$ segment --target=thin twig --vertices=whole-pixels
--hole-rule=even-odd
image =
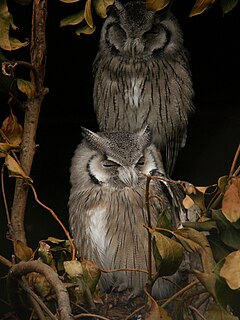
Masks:
[[[240,144],[239,144],[233,160],[229,174],[229,177],[232,177],[234,173],[234,169],[235,169],[238,158],[240,155]]]
[[[12,224],[11,223],[10,215],[7,202],[5,190],[4,183],[4,172],[5,164],[3,164],[1,170],[1,182],[2,192],[4,205],[6,214],[7,220],[8,225]]]
[[[100,271],[104,273],[113,273],[123,271],[130,271],[144,273],[148,274],[148,271],[139,269],[131,268],[122,268],[109,270],[103,269],[100,268]]]
[[[78,319],[84,317],[92,317],[104,320],[110,320],[110,319],[103,316],[102,316],[95,314],[85,313],[84,313],[74,316],[74,319]]]
[[[144,306],[142,306],[135,310],[129,315],[123,320],[128,320],[133,316],[141,311],[145,308],[145,304]]]
[[[188,308],[196,313],[201,319],[206,320],[206,319],[194,306],[190,305],[189,304]]]
[[[0,262],[8,267],[12,267],[13,263],[1,255],[0,256]]]
[[[35,200],[38,204],[50,212],[54,218],[59,224],[63,230],[69,241],[72,248],[72,260],[75,260],[76,255],[76,251],[75,246],[71,237],[69,233],[62,222],[61,221],[52,209],[48,207],[39,200],[35,189],[33,185],[29,183],[29,185],[31,188],[33,192]]]
[[[175,300],[181,295],[185,292],[192,288],[194,286],[198,284],[200,282],[197,280],[195,280],[188,285],[179,291],[175,294],[170,297],[170,298],[161,305],[162,308],[166,307],[168,304]]]

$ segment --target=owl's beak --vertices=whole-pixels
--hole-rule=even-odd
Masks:
[[[119,170],[119,178],[125,185],[129,187],[134,186],[136,186],[138,182],[138,176],[136,170],[134,168],[125,166],[126,167],[121,167]]]
[[[127,40],[124,46],[124,50],[129,54],[134,57],[138,55],[144,51],[144,47],[140,40],[141,39],[135,38],[131,39],[131,38]]]

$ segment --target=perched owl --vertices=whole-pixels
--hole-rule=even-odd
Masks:
[[[193,109],[192,101],[193,93],[191,74],[189,68],[186,49],[184,47],[182,33],[176,20],[170,12],[155,12],[146,10],[146,1],[132,1],[122,4],[117,0],[111,8],[108,16],[102,28],[98,52],[93,65],[94,81],[94,106],[100,130],[105,131],[127,131],[134,132],[149,125],[153,134],[153,141],[161,151],[167,173],[171,174],[179,151],[185,144],[187,127],[189,115]]]
[[[94,261],[102,268],[107,269],[132,268],[147,270],[148,260],[148,238],[147,231],[143,226],[148,224],[145,195],[146,191],[146,175],[153,174],[165,177],[162,163],[155,146],[152,144],[150,130],[146,127],[136,133],[122,132],[105,132],[95,133],[83,128],[83,141],[77,148],[72,160],[71,173],[71,188],[69,202],[69,221],[72,234],[77,248],[81,256]],[[182,199],[180,191],[176,191],[168,183],[152,179],[150,185],[150,195],[156,195],[161,199],[154,198],[150,200],[151,220],[152,225],[156,226],[158,216],[166,207],[171,214],[171,218],[173,225],[177,224],[182,211],[180,203]],[[145,273],[121,271],[113,273],[102,274],[99,285],[105,290],[114,289],[118,291],[129,289],[132,297],[139,295],[143,290],[148,277]],[[158,297],[163,297],[171,293],[176,288],[169,282],[162,279],[155,284],[154,295]]]

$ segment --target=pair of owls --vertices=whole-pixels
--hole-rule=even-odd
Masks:
[[[178,152],[185,142],[188,117],[192,109],[192,85],[186,51],[183,45],[182,33],[173,15],[169,12],[154,12],[146,10],[146,4],[142,1],[131,1],[124,4],[115,1],[102,28],[99,49],[94,64],[94,107],[101,132],[95,133],[86,129],[82,130],[84,139],[75,151],[71,168],[71,188],[69,202],[70,226],[75,243],[80,255],[94,261],[103,269],[133,268],[147,270],[148,260],[148,234],[143,226],[147,224],[147,211],[145,201],[146,175],[157,175],[161,177],[167,177],[174,166]],[[154,179],[150,184],[150,194],[159,196],[163,201],[153,198],[150,202],[152,224],[154,227],[160,214],[165,207],[171,212],[173,225],[176,227],[182,212],[180,192],[168,182]],[[105,290],[114,289],[120,291],[127,289],[133,290],[131,296],[136,296],[142,293],[148,275],[139,272],[121,271],[114,273],[102,274],[99,285]],[[157,297],[166,297],[174,291],[174,285],[160,278],[155,285],[152,293]]]

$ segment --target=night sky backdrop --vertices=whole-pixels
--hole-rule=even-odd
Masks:
[[[195,92],[195,98],[194,103],[197,110],[190,120],[186,147],[181,151],[173,178],[189,181],[196,185],[205,185],[216,183],[218,178],[222,175],[228,174],[233,158],[240,140],[240,83],[239,79],[240,71],[240,5],[223,17],[219,3],[215,5],[210,9],[199,16],[189,18],[188,16],[194,1],[174,1],[172,9],[182,28],[186,46],[189,52]],[[67,204],[69,193],[69,166],[74,150],[81,139],[80,126],[84,126],[94,131],[97,127],[92,105],[92,63],[97,51],[100,30],[103,20],[95,16],[97,31],[92,35],[76,35],[73,27],[59,28],[60,19],[74,12],[77,4],[67,4],[61,3],[57,0],[50,0],[47,27],[47,55],[46,86],[50,89],[49,93],[45,98],[41,113],[37,138],[38,147],[33,166],[32,175],[40,200],[53,209],[68,228]],[[29,245],[35,248],[39,240],[52,236],[65,238],[65,235],[49,213],[35,204],[30,193],[26,218],[26,229]],[[30,20],[30,8],[20,6],[15,4],[13,8],[15,17],[15,23],[26,33]],[[1,238],[0,253],[4,254],[10,247],[10,243],[5,241],[6,223],[2,201],[1,202]],[[1,106],[0,118],[1,122],[8,112],[7,106]],[[19,50],[22,59],[29,59],[24,56],[27,49]]]

